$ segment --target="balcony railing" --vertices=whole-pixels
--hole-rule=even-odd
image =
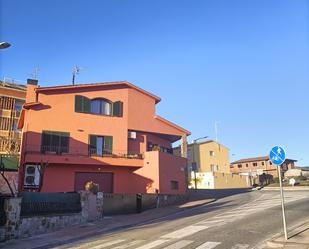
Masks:
[[[82,149],[79,147],[54,146],[32,146],[30,145],[26,147],[26,154],[36,154],[49,155],[68,156],[91,157],[101,157],[116,158],[139,159],[143,159],[144,155],[140,153],[136,152],[125,151],[115,150],[110,151],[106,150],[99,152],[95,149],[89,148]]]

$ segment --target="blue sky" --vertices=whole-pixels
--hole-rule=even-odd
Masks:
[[[56,0],[34,1],[0,0],[0,34],[1,40],[9,41],[13,46],[0,52],[0,78],[8,77],[23,81],[30,76],[33,68],[40,67],[39,80],[41,86],[71,84],[72,68],[77,65],[83,68],[77,78],[77,82],[82,83],[127,80],[161,97],[162,101],[157,107],[157,113],[193,132],[190,140],[203,136],[215,137],[214,124],[218,120],[219,141],[231,149],[231,160],[247,157],[266,155],[273,145],[279,144],[285,147],[289,158],[299,159],[299,165],[309,165],[309,0],[242,0],[185,1],[175,0],[137,1],[116,0],[88,1],[70,0],[64,1]]]

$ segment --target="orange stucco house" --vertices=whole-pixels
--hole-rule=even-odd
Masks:
[[[84,188],[86,182],[91,181],[99,184],[100,191],[111,193],[147,193],[182,194],[186,192],[186,139],[190,132],[156,115],[155,110],[156,104],[160,102],[160,98],[126,81],[102,83],[43,87],[39,87],[36,80],[28,80],[26,102],[23,107],[18,126],[23,132],[19,177],[19,191],[36,191],[40,188],[41,192],[59,192],[78,191]],[[172,143],[181,139],[182,149],[182,157],[173,155]]]

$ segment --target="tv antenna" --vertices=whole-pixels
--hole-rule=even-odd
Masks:
[[[31,75],[32,79],[36,79],[37,80],[38,79],[38,75],[40,70],[38,67],[35,67],[32,72]]]
[[[77,73],[78,75],[81,69],[80,67],[76,66],[73,68],[72,75],[72,85],[75,85],[75,80]]]

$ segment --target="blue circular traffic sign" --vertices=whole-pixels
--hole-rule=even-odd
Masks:
[[[278,166],[282,165],[285,162],[286,158],[286,154],[285,150],[281,147],[280,146],[276,146],[272,148],[269,155],[269,158],[272,163]]]

